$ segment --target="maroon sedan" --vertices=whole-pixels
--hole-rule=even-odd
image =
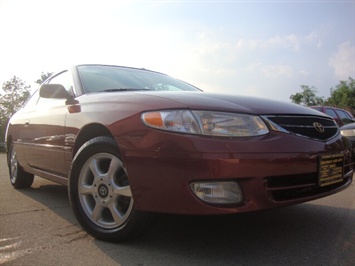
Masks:
[[[8,125],[6,140],[11,183],[16,188],[30,187],[35,175],[67,185],[73,210],[82,227],[96,238],[109,241],[119,241],[142,232],[151,221],[154,212],[201,215],[237,213],[290,205],[324,197],[343,190],[351,184],[354,165],[351,146],[348,140],[340,134],[339,129],[333,119],[314,110],[297,105],[269,100],[231,95],[206,93],[186,83],[163,74],[143,69],[100,65],[79,65],[55,75],[46,80],[19,112],[12,117]]]

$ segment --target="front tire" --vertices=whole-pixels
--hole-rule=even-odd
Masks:
[[[12,144],[11,145],[8,154],[8,164],[10,177],[10,181],[13,187],[18,189],[31,187],[33,183],[34,177],[34,175],[24,171],[22,167],[20,165],[17,159],[17,155]]]
[[[120,156],[117,144],[112,138],[106,137],[97,137],[85,143],[79,150],[73,161],[69,177],[69,195],[72,208],[77,219],[82,227],[91,235],[100,240],[118,242],[144,232],[149,219],[148,214],[134,210],[134,202],[126,170],[122,160]]]

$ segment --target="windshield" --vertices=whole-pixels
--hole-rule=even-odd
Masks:
[[[85,93],[96,92],[119,91],[133,91],[142,90],[165,91],[200,91],[199,89],[182,81],[173,78],[164,74],[142,69],[138,69],[114,66],[90,65],[77,66],[82,85]]]

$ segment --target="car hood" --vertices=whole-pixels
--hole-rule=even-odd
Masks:
[[[221,111],[236,112],[261,115],[266,114],[270,115],[275,114],[298,114],[309,115],[326,116],[321,113],[310,108],[290,103],[268,99],[253,97],[223,94],[200,92],[141,92],[140,95],[144,95],[149,97],[158,98],[162,101],[170,101],[191,109],[208,110]],[[174,104],[172,104],[173,109]]]
[[[352,123],[345,125],[340,128],[342,130],[355,129],[355,123]]]

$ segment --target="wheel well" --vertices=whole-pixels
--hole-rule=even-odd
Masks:
[[[104,126],[100,124],[90,124],[81,129],[76,139],[73,151],[73,158],[82,145],[87,142],[87,141],[96,137],[103,136],[113,137],[113,136],[109,130]]]
[[[11,144],[13,140],[12,141],[12,136],[10,135],[8,135],[6,141],[5,146],[6,144],[6,154],[7,164],[9,167],[9,153]]]
[[[8,135],[6,141],[6,145],[5,143],[6,147],[6,152],[8,153],[10,149],[10,146],[13,141],[12,136],[10,135]]]

